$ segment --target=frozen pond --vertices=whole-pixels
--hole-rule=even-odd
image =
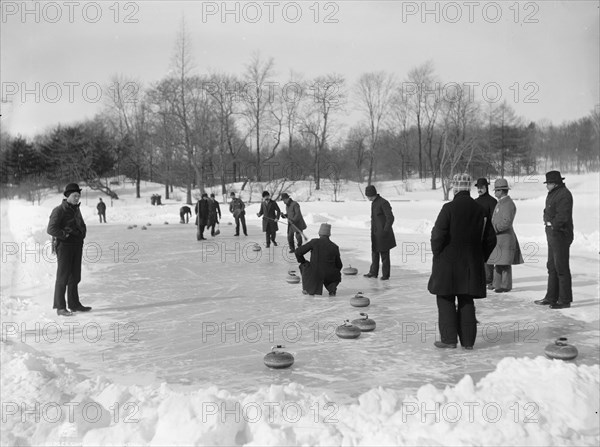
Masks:
[[[40,323],[63,328],[63,338],[50,344],[45,336],[35,348],[77,363],[87,376],[103,375],[119,383],[168,383],[201,388],[213,384],[232,391],[253,392],[258,386],[294,382],[339,396],[353,397],[379,386],[411,393],[427,382],[439,386],[454,384],[467,373],[476,380],[492,370],[503,357],[542,356],[545,345],[558,336],[574,336],[580,352],[577,364],[598,364],[597,327],[532,304],[532,300],[542,296],[546,289],[545,252],[536,253],[540,261],[515,272],[515,292],[499,295],[491,292],[486,299],[476,301],[480,327],[474,351],[434,349],[437,334],[435,297],[426,291],[429,274],[412,269],[410,263],[392,266],[392,281],[369,280],[361,275],[368,269],[364,251],[369,249],[368,231],[342,227],[331,237],[341,248],[343,262],[359,268],[359,276],[344,276],[336,297],[302,295],[300,284],[290,285],[285,280],[287,270],[298,268],[287,252],[284,231],[278,233],[279,246],[266,250],[261,229],[250,223],[248,237],[233,237],[233,226],[221,225],[221,235],[204,242],[196,242],[193,224],[152,225],[146,230],[111,224],[94,227],[87,242],[88,263],[80,288],[83,303],[94,307],[94,311],[68,319],[47,318]],[[335,337],[335,328],[346,319],[356,319],[363,310],[377,322],[377,329],[352,341]],[[263,365],[263,356],[276,344],[283,344],[295,357],[295,364],[288,370],[271,370]],[[350,299],[359,290],[372,299],[369,308],[350,307]],[[597,283],[597,278],[590,272],[573,273],[573,286]],[[596,306],[594,300],[577,300],[577,306]],[[73,342],[67,336],[69,323],[79,323],[73,331]],[[262,252],[251,251],[253,242],[261,243]],[[421,243],[424,237],[414,234],[414,242]]]

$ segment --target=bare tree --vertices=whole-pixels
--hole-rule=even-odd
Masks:
[[[321,155],[327,144],[330,133],[332,114],[336,111],[341,110],[345,102],[346,95],[345,86],[345,80],[342,75],[334,74],[330,74],[325,76],[316,77],[312,85],[313,95],[313,99],[306,102],[306,110],[303,116],[302,123],[302,132],[314,148],[313,169],[316,190],[320,190],[320,169]]]
[[[261,150],[265,149],[272,154],[267,158],[271,158],[280,142],[282,122],[282,117],[278,124],[280,129],[274,133],[278,134],[274,144],[270,143],[270,138],[265,142],[261,141],[261,132],[274,134],[268,121],[273,118],[274,87],[275,83],[271,80],[274,70],[274,60],[271,58],[263,62],[260,57],[260,53],[254,53],[250,61],[246,66],[244,77],[245,84],[242,93],[242,100],[245,104],[244,113],[251,129],[255,131],[257,181],[261,181]],[[264,142],[265,148],[262,147]]]
[[[355,89],[358,101],[359,108],[366,117],[370,132],[370,140],[368,184],[371,184],[374,172],[374,167],[382,122],[387,117],[391,105],[396,83],[393,74],[388,74],[384,72],[372,72],[363,74],[359,79]]]

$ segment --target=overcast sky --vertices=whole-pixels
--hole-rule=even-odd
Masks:
[[[556,124],[585,116],[599,103],[600,66],[598,1],[476,2],[339,1],[335,2],[226,2],[226,12],[222,2],[176,1],[100,2],[40,2],[2,1],[0,78],[2,85],[2,130],[30,137],[59,123],[68,123],[92,116],[103,106],[95,86],[108,84],[115,73],[135,78],[143,85],[149,85],[169,73],[177,35],[184,17],[190,39],[196,74],[204,74],[211,70],[241,75],[253,52],[259,51],[264,58],[273,57],[278,78],[284,82],[292,69],[308,78],[335,72],[345,76],[350,85],[364,72],[383,70],[396,73],[403,80],[409,70],[430,60],[442,84],[470,82],[475,100],[507,101],[528,121],[550,120]]]

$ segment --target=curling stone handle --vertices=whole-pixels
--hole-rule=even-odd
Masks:
[[[363,312],[362,312],[359,314],[365,318],[363,319],[368,319],[368,314]]]
[[[274,351],[272,350],[284,348],[286,347],[282,345],[274,345],[276,346],[272,346],[271,350]]]

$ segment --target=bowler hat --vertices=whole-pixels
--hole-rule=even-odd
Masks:
[[[289,197],[290,196],[286,193],[282,193],[284,194],[281,194],[281,199],[284,200],[288,199]]]
[[[77,183],[70,183],[65,187],[64,196],[68,197],[70,194],[74,192],[81,193],[81,189]]]
[[[365,189],[365,195],[368,197],[372,197],[377,195],[377,191],[374,185],[368,185]]]
[[[271,196],[269,195],[271,194],[267,191],[264,191],[263,190],[262,195],[263,198]]]
[[[561,173],[558,171],[550,171],[545,174],[547,180],[543,183],[551,183],[560,184],[566,178],[562,177],[561,178]]]
[[[494,191],[499,190],[509,190],[508,182],[507,180],[503,178],[498,178],[500,179],[495,180],[494,187]]]
[[[490,185],[489,180],[488,182],[487,178],[479,178],[474,186],[477,187],[483,186],[487,186]]]

